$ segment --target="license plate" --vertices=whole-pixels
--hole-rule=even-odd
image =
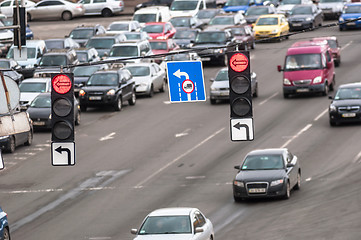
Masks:
[[[89,100],[100,100],[103,98],[100,96],[91,96],[90,95]]]
[[[356,113],[344,113],[343,112],[342,117],[347,118],[352,117],[356,117]]]
[[[346,25],[355,25],[357,23],[353,22],[348,22],[350,23],[346,23]]]
[[[291,25],[295,26],[302,26],[302,24],[298,23],[295,23]]]
[[[307,88],[303,88],[301,89],[297,89],[296,92],[309,92],[309,89]]]
[[[209,57],[204,57],[206,58],[201,58],[202,61],[210,61],[212,59]]]
[[[45,122],[41,121],[34,121],[33,124],[35,126],[44,126],[45,124]]]
[[[228,96],[229,94],[229,92],[220,92],[219,95],[224,96]]]
[[[250,190],[249,188],[249,193],[265,193],[266,191],[266,189],[264,188],[251,188]]]

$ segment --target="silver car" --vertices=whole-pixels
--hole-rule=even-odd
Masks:
[[[228,72],[228,68],[222,68],[217,74],[215,79],[212,78],[211,81],[212,83],[210,87],[210,100],[211,104],[216,104],[218,99],[219,100],[229,100],[229,83]],[[252,72],[251,73],[251,82],[252,96],[257,98],[258,94],[258,86],[257,77],[256,73]]]
[[[152,97],[155,91],[164,92],[166,88],[166,74],[164,70],[160,68],[158,64],[154,63],[131,63],[127,64],[125,68],[129,70],[133,76],[136,86],[136,95],[145,95],[149,97]]]
[[[104,17],[110,17],[113,15],[118,14],[124,10],[124,4],[123,0],[83,0],[79,1],[79,3],[84,4],[85,11],[85,15],[101,15]]]
[[[27,13],[27,17],[28,21],[40,19],[55,19],[59,18],[65,21],[73,19],[75,17],[79,17],[84,15],[85,11],[83,4],[79,3],[74,3],[64,0],[43,0],[39,2],[34,6],[28,8]]]

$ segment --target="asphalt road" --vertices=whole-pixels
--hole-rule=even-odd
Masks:
[[[147,213],[157,208],[180,206],[198,207],[213,222],[216,239],[288,240],[309,239],[318,240],[361,239],[361,191],[359,185],[361,179],[360,124],[333,127],[329,127],[327,110],[330,100],[324,96],[301,97],[284,99],[282,93],[282,74],[277,71],[277,65],[282,64],[288,47],[297,40],[318,36],[336,35],[342,47],[342,64],[336,71],[336,85],[360,80],[361,68],[361,43],[359,31],[340,32],[335,28],[328,28],[293,36],[284,42],[258,44],[251,54],[251,68],[258,74],[259,88],[259,97],[254,100],[255,139],[251,142],[230,142],[229,103],[211,105],[209,101],[196,103],[169,104],[168,93],[160,93],[151,98],[139,98],[135,106],[127,106],[120,112],[114,112],[110,109],[91,109],[82,115],[82,124],[76,128],[76,165],[72,167],[51,167],[49,132],[36,132],[32,147],[19,147],[14,154],[4,154],[5,170],[0,171],[0,204],[7,211],[14,240],[21,239],[33,240],[133,239],[129,229],[137,228]],[[255,148],[287,147],[299,158],[302,169],[302,190],[293,192],[290,200],[265,200],[234,203],[232,195],[232,181],[237,171],[232,166],[239,164],[244,155]],[[123,17],[109,18],[85,18],[64,22],[31,22],[31,27],[38,38],[48,38],[61,37],[69,33],[71,29],[81,23],[100,23],[106,25]],[[205,65],[204,71],[207,94],[210,84],[209,80],[222,67],[213,65]]]

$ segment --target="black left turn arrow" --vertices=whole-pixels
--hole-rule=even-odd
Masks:
[[[71,165],[71,153],[70,149],[66,148],[62,148],[60,145],[59,147],[54,150],[61,154],[63,153],[61,152],[65,152],[63,151],[67,152],[68,156],[68,165]]]

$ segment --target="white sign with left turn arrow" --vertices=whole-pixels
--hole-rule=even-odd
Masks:
[[[51,151],[52,165],[55,166],[70,166],[75,165],[75,142],[52,142],[51,147]]]

